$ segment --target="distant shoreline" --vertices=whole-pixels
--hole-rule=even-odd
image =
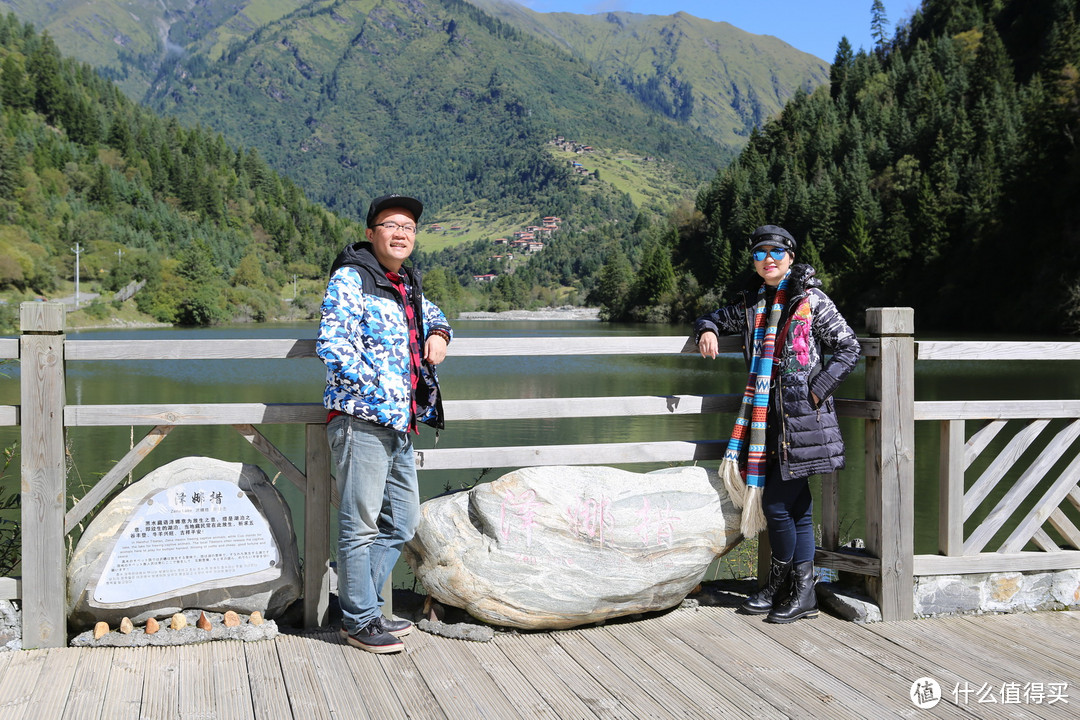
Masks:
[[[570,306],[533,310],[513,310],[498,312],[490,312],[472,311],[459,313],[458,318],[462,320],[537,321],[553,320],[590,321],[599,321],[599,308],[585,308]]]

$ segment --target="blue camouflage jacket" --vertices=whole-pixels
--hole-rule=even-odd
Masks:
[[[399,295],[385,275],[385,271],[374,256],[370,244],[365,242],[347,246],[335,261],[321,308],[321,320],[315,351],[327,367],[324,407],[403,432],[409,430],[411,409],[410,355],[405,310]],[[417,322],[421,351],[430,331],[439,328],[452,337],[452,331],[443,312],[423,296],[420,273],[403,266],[400,273],[405,276]],[[417,420],[438,428],[443,428],[442,404],[435,367],[423,360],[417,392]]]

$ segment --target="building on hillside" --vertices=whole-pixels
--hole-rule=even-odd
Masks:
[[[493,282],[497,277],[497,275],[489,273],[490,274],[473,275],[473,280],[479,283]]]

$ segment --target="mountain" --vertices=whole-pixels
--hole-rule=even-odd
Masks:
[[[808,91],[829,80],[829,64],[774,37],[747,33],[726,22],[712,22],[679,11],[669,16],[646,15],[624,12],[610,12],[585,15],[566,13],[537,13],[511,0],[468,0],[500,20],[571,53],[657,111],[698,128],[725,146],[740,147],[753,129],[780,111],[798,88]]]
[[[246,40],[234,42],[218,62],[199,54],[185,56],[160,76],[147,99],[148,106],[189,123],[201,123],[260,150],[271,162],[335,211],[360,218],[369,198],[389,189],[414,191],[435,209],[451,209],[478,217],[568,215],[581,200],[567,162],[555,161],[546,148],[557,135],[587,145],[616,149],[669,163],[684,194],[715,172],[733,152],[677,120],[660,116],[596,73],[590,65],[529,36],[459,0],[431,0],[423,4],[405,0],[342,0],[315,3],[264,26]]]
[[[663,204],[690,193],[741,148],[750,132],[800,88],[810,89],[827,79],[825,64],[778,41],[680,13],[673,16],[539,14],[515,4],[453,0],[320,0],[304,4],[291,0],[0,0],[51,35],[63,51],[96,65],[131,97],[147,101],[155,109],[222,131],[232,142],[257,147],[275,167],[288,173],[313,196],[338,211],[358,216],[365,198],[389,186],[409,187],[436,206],[474,217],[530,214],[566,211],[576,201],[562,161],[553,163],[545,144],[555,136],[633,156],[637,162],[666,162],[671,184],[642,191]]]
[[[21,21],[33,23],[37,30],[48,33],[66,54],[95,66],[108,78],[115,81],[130,98],[141,99],[168,58],[183,53],[197,51],[212,58],[219,57],[229,42],[249,35],[264,24],[279,18],[305,4],[297,0],[0,0],[0,8],[7,6]]]

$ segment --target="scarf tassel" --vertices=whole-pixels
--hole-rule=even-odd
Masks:
[[[719,474],[723,482],[725,488],[729,496],[736,508],[743,509],[747,491],[747,486],[738,465],[738,462],[729,458],[725,458],[721,463],[719,469]]]
[[[762,501],[763,489],[756,486],[744,486],[745,490],[744,501],[742,505],[741,526],[741,532],[744,538],[751,538],[756,536],[767,529],[767,522],[763,512]]]

